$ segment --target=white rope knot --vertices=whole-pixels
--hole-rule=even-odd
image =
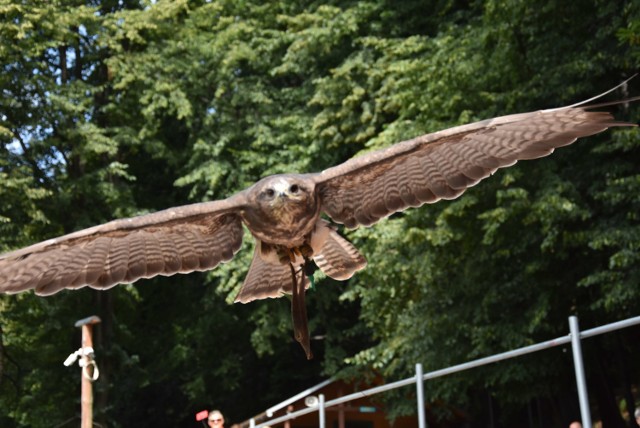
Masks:
[[[99,370],[96,363],[94,359],[81,359],[79,362],[80,367],[82,367],[83,376],[88,380],[92,382],[96,381],[99,376]],[[92,366],[91,374],[89,374],[89,369],[87,368]]]
[[[78,363],[82,370],[83,376],[88,380],[93,382],[99,378],[99,370],[94,359],[94,349],[88,346],[80,348],[76,351],[68,356],[64,363],[65,366],[69,366],[79,359]],[[87,369],[92,366],[92,370]]]

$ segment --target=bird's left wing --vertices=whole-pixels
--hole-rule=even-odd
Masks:
[[[579,138],[598,133],[610,127],[636,125],[616,121],[610,113],[590,111],[591,107],[578,105],[562,108],[498,117],[429,134],[396,144],[391,147],[357,157],[313,176],[321,200],[322,208],[333,220],[351,228],[361,225],[368,226],[389,215],[407,208],[458,197],[468,188],[494,173],[497,169],[515,164],[519,160],[539,158],[551,154],[555,148],[571,144]]]
[[[219,263],[229,261],[240,248],[243,235],[242,223],[239,211],[246,202],[244,194],[240,193],[224,200],[188,205],[128,219],[121,219],[39,243],[17,251],[0,255],[0,293],[15,293],[31,289],[42,295],[52,294],[64,288],[78,288],[86,286],[103,289],[122,283],[129,283],[141,278],[214,269]]]

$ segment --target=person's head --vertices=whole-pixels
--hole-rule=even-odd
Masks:
[[[582,428],[582,424],[576,420],[569,425],[569,428]]]
[[[212,428],[222,428],[224,425],[224,418],[222,414],[219,410],[213,410],[209,413],[208,418],[208,425]]]
[[[636,421],[637,424],[640,425],[640,407],[638,408],[636,408],[634,414]]]

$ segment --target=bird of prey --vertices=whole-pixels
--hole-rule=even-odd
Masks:
[[[250,187],[226,199],[183,206],[133,218],[121,219],[46,241],[0,256],[0,293],[15,293],[30,289],[41,295],[49,295],[65,288],[74,289],[87,286],[98,289],[106,289],[120,283],[130,283],[142,278],[213,269],[220,263],[229,261],[241,247],[244,223],[255,239],[254,256],[245,280],[235,300],[242,303],[291,294],[294,336],[311,359],[305,304],[306,278],[316,266],[331,278],[344,281],[366,265],[366,260],[353,245],[337,233],[334,226],[321,215],[349,228],[373,225],[381,219],[407,208],[458,197],[467,189],[501,168],[513,165],[520,160],[540,158],[583,137],[598,133],[610,127],[635,125],[614,120],[610,113],[592,110],[597,107],[624,102],[588,105],[595,97],[584,102],[561,108],[498,117],[421,136],[352,159],[318,173],[273,175],[262,179]]]

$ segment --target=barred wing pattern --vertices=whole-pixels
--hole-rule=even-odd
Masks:
[[[634,126],[629,123],[617,122],[609,113],[588,111],[589,107],[567,107],[558,109],[505,116],[456,127],[415,138],[376,152],[357,157],[314,176],[321,196],[322,208],[333,220],[350,228],[360,225],[368,226],[393,213],[443,199],[453,199],[459,196],[468,188],[494,173],[497,169],[515,164],[518,160],[533,159],[549,155],[558,147],[569,145],[579,138],[595,134],[614,126]]]
[[[234,212],[235,206],[229,202],[231,198],[227,200],[184,206],[130,219],[118,220],[99,226],[40,243],[15,252],[0,256],[0,292],[15,293],[33,288],[40,295],[52,294],[64,288],[80,288],[86,286],[99,289],[105,289],[120,283],[132,282],[141,278],[212,269],[220,263],[230,260],[240,248],[243,235],[242,221],[239,215]]]

